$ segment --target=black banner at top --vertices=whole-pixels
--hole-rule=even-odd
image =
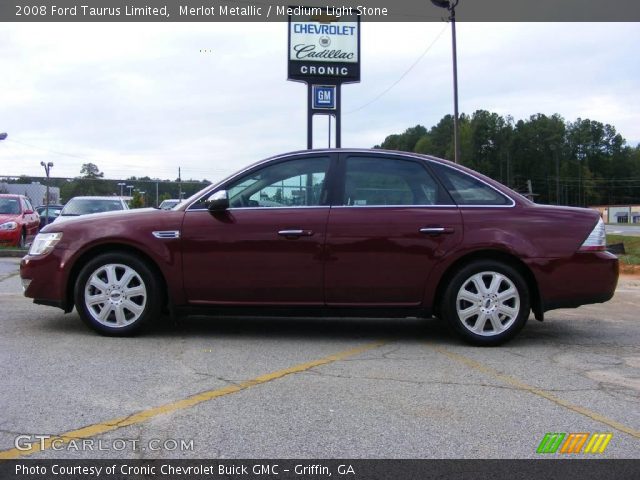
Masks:
[[[288,21],[292,1],[252,0],[55,0],[1,0],[0,5],[0,22],[243,22]],[[601,0],[460,0],[456,8],[456,20],[466,22],[640,22],[640,2],[636,0],[616,0],[609,2]],[[360,15],[361,21],[423,22],[440,21],[448,16],[448,11],[437,7],[428,0],[301,0],[294,3],[307,7],[329,8],[339,15]]]

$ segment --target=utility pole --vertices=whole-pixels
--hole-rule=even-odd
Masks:
[[[179,167],[178,182],[179,190],[178,199],[181,200],[182,200],[181,180],[181,167]]]
[[[437,7],[447,9],[449,12],[449,18],[452,28],[452,46],[453,68],[454,111],[454,163],[460,163],[460,149],[459,126],[458,99],[457,57],[456,27],[455,8],[458,4],[459,0],[430,0]]]

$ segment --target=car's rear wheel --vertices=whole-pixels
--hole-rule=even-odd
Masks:
[[[454,274],[445,292],[442,308],[444,316],[455,330],[466,341],[475,345],[488,346],[501,344],[515,336],[527,321],[530,311],[529,291],[526,282],[518,271],[507,264],[490,260],[473,262],[463,267]]]
[[[135,334],[149,321],[159,316],[161,307],[160,289],[157,277],[145,262],[127,253],[114,252],[102,254],[88,262],[81,270],[76,282],[74,292],[75,304],[80,316],[84,322],[99,333],[112,336],[123,336]]]

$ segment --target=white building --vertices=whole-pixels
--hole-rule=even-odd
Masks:
[[[46,202],[46,186],[38,182],[34,182],[30,184],[21,184],[0,182],[0,193],[7,193],[27,196],[34,207],[45,204]],[[60,204],[60,187],[49,187],[49,204]]]

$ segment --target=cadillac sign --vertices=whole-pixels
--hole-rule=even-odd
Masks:
[[[288,80],[311,82],[332,80],[332,84],[360,82],[360,24],[358,15],[338,16],[315,13],[310,15],[296,14],[289,15]]]

